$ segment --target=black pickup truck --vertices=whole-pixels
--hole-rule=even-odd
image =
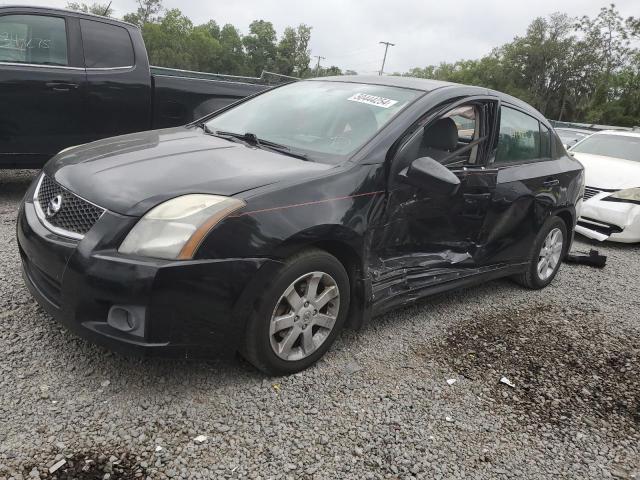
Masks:
[[[142,36],[138,27],[121,21],[67,10],[18,6],[0,6],[0,168],[23,168],[40,167],[51,157],[64,148],[110,136],[152,129],[182,125],[244,97],[264,90],[268,85],[257,83],[251,78],[211,75],[150,67]]]

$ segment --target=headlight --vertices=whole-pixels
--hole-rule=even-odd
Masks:
[[[242,200],[221,196],[198,194],[191,194],[174,198],[155,207],[142,217],[129,233],[119,248],[120,253],[168,259],[191,259],[203,239],[212,228],[229,214],[246,205]]]
[[[640,202],[640,187],[634,187],[636,188],[631,188],[618,191],[606,197],[605,196],[605,200],[610,199],[614,199],[617,201],[624,201],[633,203]]]

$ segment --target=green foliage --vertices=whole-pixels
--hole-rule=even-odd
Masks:
[[[274,70],[276,62],[276,54],[277,48],[275,43],[277,35],[272,23],[262,20],[256,20],[251,23],[249,27],[249,34],[243,37],[242,41],[246,52],[247,62],[247,66],[251,75],[259,76],[263,70]]]
[[[162,0],[137,0],[138,6],[136,12],[126,14],[123,19],[128,22],[142,27],[148,23],[158,23],[161,19],[161,13],[163,9]]]
[[[277,34],[271,22],[260,20],[252,22],[249,27],[249,33],[244,37],[234,25],[226,24],[222,27],[213,19],[202,25],[195,25],[178,9],[164,11],[160,0],[139,0],[137,12],[125,15],[124,19],[141,27],[151,64],[166,67],[236,75],[260,76],[264,70],[284,75],[301,77],[309,75],[311,27],[301,24],[296,28],[287,27],[278,41]]]
[[[613,4],[602,9],[595,18],[583,17],[574,20],[565,14],[555,13],[546,18],[536,18],[529,26],[525,35],[495,49],[488,55],[478,60],[467,60],[411,69],[406,75],[484,86],[511,94],[532,104],[549,118],[625,126],[640,125],[640,52],[632,47],[631,39],[640,39],[640,20],[633,18],[623,20]]]
[[[71,10],[98,15],[102,16],[109,17],[113,14],[113,10],[110,2],[103,3],[99,3],[95,2],[91,4],[84,3],[78,2],[69,2],[66,4],[66,8]]]

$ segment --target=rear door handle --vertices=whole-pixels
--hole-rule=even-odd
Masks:
[[[58,82],[48,82],[44,85],[52,90],[58,92],[67,92],[77,89],[79,85],[74,83]]]
[[[559,185],[560,181],[557,179],[553,178],[549,178],[543,182],[543,186],[547,187]]]

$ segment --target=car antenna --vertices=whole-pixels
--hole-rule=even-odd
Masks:
[[[106,16],[106,15],[109,10],[112,3],[112,1],[110,1],[104,11],[102,15],[102,16]]]

